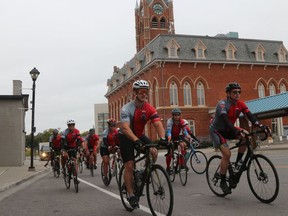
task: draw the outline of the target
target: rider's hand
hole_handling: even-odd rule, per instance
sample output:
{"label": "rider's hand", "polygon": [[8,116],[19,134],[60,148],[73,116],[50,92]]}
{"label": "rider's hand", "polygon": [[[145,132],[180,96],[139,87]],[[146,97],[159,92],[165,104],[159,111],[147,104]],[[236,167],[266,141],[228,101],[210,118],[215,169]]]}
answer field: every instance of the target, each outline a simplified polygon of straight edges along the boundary
{"label": "rider's hand", "polygon": [[138,151],[136,152],[140,151],[143,146],[144,145],[142,141],[138,139],[139,140],[134,141],[134,148]]}
{"label": "rider's hand", "polygon": [[166,138],[160,138],[159,143],[157,143],[161,146],[167,146],[168,144],[168,140],[167,142]]}

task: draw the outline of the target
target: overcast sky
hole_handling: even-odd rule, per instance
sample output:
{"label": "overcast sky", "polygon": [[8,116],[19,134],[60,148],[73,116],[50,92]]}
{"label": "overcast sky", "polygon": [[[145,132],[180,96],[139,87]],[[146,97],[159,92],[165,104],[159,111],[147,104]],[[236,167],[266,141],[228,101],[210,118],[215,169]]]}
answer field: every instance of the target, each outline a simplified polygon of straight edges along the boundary
{"label": "overcast sky", "polygon": [[[81,132],[89,130],[94,124],[94,104],[108,102],[104,96],[107,91],[106,83],[113,73],[113,66],[121,67],[135,55],[136,51],[134,10],[137,0],[48,0],[0,0],[0,71],[1,75],[0,84],[0,95],[13,95],[13,80],[21,80],[23,88],[31,88],[32,82],[29,72],[35,67],[41,72],[36,82],[36,92],[35,125],[38,133],[50,128],[58,128],[65,129],[67,118],[76,118],[76,126]],[[238,32],[240,38],[274,40],[283,41],[287,49],[288,46],[287,10],[288,6],[288,0],[217,0],[197,0],[174,0],[174,21],[176,34],[199,35],[205,35],[214,36],[219,33]],[[26,116],[26,132],[31,133],[31,111],[27,111]],[[23,89],[23,94],[30,94],[29,100],[31,100],[31,90]]]}

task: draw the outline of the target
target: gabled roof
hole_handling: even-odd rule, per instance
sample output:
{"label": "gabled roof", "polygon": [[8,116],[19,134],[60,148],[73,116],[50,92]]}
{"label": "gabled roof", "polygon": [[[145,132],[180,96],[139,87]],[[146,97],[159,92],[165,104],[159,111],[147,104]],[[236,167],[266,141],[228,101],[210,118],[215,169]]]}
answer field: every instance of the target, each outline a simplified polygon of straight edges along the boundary
{"label": "gabled roof", "polygon": [[278,94],[248,101],[245,102],[251,112],[255,115],[260,119],[269,118],[274,118],[284,116],[288,116],[288,91],[284,93]]}

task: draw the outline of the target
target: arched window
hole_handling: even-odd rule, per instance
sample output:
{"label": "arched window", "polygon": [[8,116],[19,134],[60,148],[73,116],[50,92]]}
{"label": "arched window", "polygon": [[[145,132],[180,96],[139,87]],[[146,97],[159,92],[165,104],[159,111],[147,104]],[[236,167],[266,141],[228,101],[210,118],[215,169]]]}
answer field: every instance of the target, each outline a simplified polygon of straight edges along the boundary
{"label": "arched window", "polygon": [[281,83],[280,86],[280,93],[285,93],[287,90],[286,85],[283,83]]}
{"label": "arched window", "polygon": [[189,83],[187,82],[185,82],[183,88],[184,104],[186,106],[191,106],[192,104],[191,89],[191,87]]}
{"label": "arched window", "polygon": [[169,88],[170,96],[170,104],[171,106],[176,105],[178,105],[178,91],[176,83],[173,81],[172,81]]}
{"label": "arched window", "polygon": [[152,28],[158,28],[158,20],[155,16],[152,20]]}
{"label": "arched window", "polygon": [[158,84],[156,84],[155,89],[155,106],[156,108],[159,107],[159,88]]}
{"label": "arched window", "polygon": [[165,28],[166,26],[166,22],[165,18],[161,18],[160,23],[160,28]]}
{"label": "arched window", "polygon": [[258,94],[259,98],[261,98],[265,97],[265,89],[263,84],[261,82],[258,86]]}
{"label": "arched window", "polygon": [[274,84],[272,82],[269,86],[269,94],[271,95],[275,95],[276,93],[276,89]]}
{"label": "arched window", "polygon": [[197,100],[198,106],[204,106],[205,104],[205,95],[204,86],[202,82],[198,82],[197,87]]}

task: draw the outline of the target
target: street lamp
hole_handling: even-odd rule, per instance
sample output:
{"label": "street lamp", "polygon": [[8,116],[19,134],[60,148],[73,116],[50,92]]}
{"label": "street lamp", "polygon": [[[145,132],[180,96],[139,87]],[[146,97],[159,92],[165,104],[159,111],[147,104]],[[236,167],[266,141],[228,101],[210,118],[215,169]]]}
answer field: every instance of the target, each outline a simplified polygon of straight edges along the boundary
{"label": "street lamp", "polygon": [[34,146],[34,133],[36,130],[35,126],[34,128],[34,123],[35,105],[35,90],[36,86],[35,83],[40,73],[35,67],[30,71],[30,75],[31,77],[33,82],[32,93],[32,114],[31,131],[31,139],[30,148],[31,152],[30,157],[31,155],[30,168],[29,166],[28,171],[35,171],[35,168],[33,164],[33,160]]}

